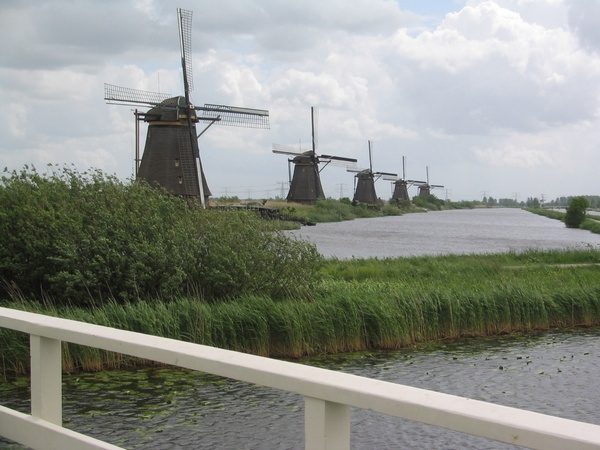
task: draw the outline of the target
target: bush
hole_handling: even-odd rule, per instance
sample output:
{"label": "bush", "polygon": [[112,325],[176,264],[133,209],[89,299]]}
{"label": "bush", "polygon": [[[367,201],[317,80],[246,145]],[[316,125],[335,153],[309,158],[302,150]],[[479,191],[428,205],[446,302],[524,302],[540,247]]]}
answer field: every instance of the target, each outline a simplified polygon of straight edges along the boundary
{"label": "bush", "polygon": [[301,290],[308,291],[319,257],[315,248],[307,243],[294,241],[279,234],[265,231],[264,222],[252,213],[207,211],[141,182],[125,184],[98,171],[81,174],[66,168],[49,175],[42,175],[27,167],[22,171],[2,176],[0,187],[0,279],[4,284],[4,295],[15,293],[36,298],[50,297],[58,304],[88,304],[102,302],[112,298],[122,302],[151,297],[161,297],[167,301],[195,291],[217,299],[247,292],[284,297],[286,284],[297,285]]}
{"label": "bush", "polygon": [[565,223],[567,227],[572,228],[577,228],[583,223],[586,218],[586,210],[589,206],[589,202],[586,198],[582,196],[578,196],[571,199],[565,215]]}
{"label": "bush", "polygon": [[441,210],[445,203],[444,200],[439,199],[434,194],[430,194],[426,196],[417,196],[413,197],[413,205],[424,208],[430,210]]}

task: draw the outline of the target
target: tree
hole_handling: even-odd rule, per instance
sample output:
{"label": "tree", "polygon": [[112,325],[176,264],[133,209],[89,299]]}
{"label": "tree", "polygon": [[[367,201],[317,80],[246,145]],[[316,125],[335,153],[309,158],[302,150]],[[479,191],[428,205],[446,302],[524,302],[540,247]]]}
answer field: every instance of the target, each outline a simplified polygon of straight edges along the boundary
{"label": "tree", "polygon": [[566,212],[565,221],[566,226],[570,228],[578,228],[582,224],[586,217],[586,210],[589,206],[589,202],[586,198],[582,196],[572,198],[569,204]]}

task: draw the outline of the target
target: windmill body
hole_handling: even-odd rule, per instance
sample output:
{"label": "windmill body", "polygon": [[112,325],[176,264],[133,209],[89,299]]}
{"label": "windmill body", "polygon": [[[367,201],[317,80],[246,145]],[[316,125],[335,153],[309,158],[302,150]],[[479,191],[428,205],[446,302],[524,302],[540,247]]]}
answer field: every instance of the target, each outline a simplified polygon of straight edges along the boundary
{"label": "windmill body", "polygon": [[425,197],[431,195],[431,186],[428,184],[418,185],[418,195],[421,197]]}
{"label": "windmill body", "polygon": [[381,176],[388,177],[397,177],[398,174],[386,172],[373,172],[372,165],[372,141],[368,141],[369,151],[369,168],[358,170],[349,169],[350,172],[356,172],[355,179],[355,190],[353,198],[353,204],[375,204],[378,200],[375,187],[375,183]]}
{"label": "windmill body", "polygon": [[392,199],[397,202],[402,201],[409,201],[410,199],[408,191],[408,183],[405,179],[401,179],[394,182],[394,191],[392,195]]}
{"label": "windmill body", "polygon": [[286,199],[291,202],[309,204],[313,204],[319,199],[325,199],[318,168],[319,161],[312,152],[304,152],[303,154],[295,157],[290,161],[294,164],[293,176],[290,184],[290,188]]}
{"label": "windmill body", "polygon": [[[191,46],[191,25],[192,11],[177,9],[184,91],[184,96],[175,96],[138,90],[105,84],[105,100],[109,103],[146,106],[151,108],[145,113],[135,113],[137,119],[142,118],[148,125],[145,147],[136,177],[161,186],[176,195],[199,200],[204,207],[211,194],[206,181],[200,158],[198,139],[214,123],[252,128],[269,128],[268,111],[255,109],[209,104],[197,108],[190,102],[190,93],[193,89]],[[196,125],[201,121],[208,124],[200,134],[197,133]]]}
{"label": "windmill body", "polygon": [[[198,198],[202,195],[206,203],[211,194],[206,181],[201,165],[195,164],[199,157],[199,150],[196,127],[199,120],[194,110],[190,115],[190,121],[185,113],[185,99],[181,97],[173,97],[152,108],[143,116],[148,125],[146,142],[137,177],[145,180],[151,184],[156,183],[176,195],[188,198]],[[200,191],[200,181],[203,185]]]}
{"label": "windmill body", "polygon": [[[288,164],[294,164],[293,176],[290,176],[290,188],[286,198],[288,202],[292,202],[304,204],[314,204],[318,200],[326,198],[322,187],[320,176],[320,172],[328,165],[333,165],[347,167],[355,165],[357,159],[331,155],[317,155],[317,109],[311,106],[312,138],[312,150],[308,150],[277,144],[273,144],[273,153],[290,155],[295,157],[288,159]],[[319,170],[320,164],[324,166]]]}
{"label": "windmill body", "polygon": [[378,199],[375,188],[375,174],[369,169],[365,169],[355,175],[356,181],[356,186],[353,199],[353,203],[357,204],[362,203],[371,204],[375,204]]}

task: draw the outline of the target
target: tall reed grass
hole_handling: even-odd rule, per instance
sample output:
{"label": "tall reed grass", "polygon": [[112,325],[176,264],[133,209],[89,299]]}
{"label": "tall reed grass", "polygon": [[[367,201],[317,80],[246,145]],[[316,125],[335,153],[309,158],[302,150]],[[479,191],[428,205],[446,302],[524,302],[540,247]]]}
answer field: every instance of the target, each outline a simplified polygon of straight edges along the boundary
{"label": "tall reed grass", "polygon": [[[585,251],[557,251],[480,255],[338,261],[332,260],[325,263],[311,300],[301,299],[274,300],[265,296],[247,296],[220,303],[208,303],[199,298],[186,297],[170,302],[150,300],[127,304],[113,302],[91,309],[45,305],[20,298],[2,304],[7,307],[37,312],[103,325],[266,356],[295,358],[305,355],[375,349],[396,349],[428,341],[502,334],[550,328],[600,325],[600,251],[592,249]],[[66,371],[91,371],[147,363],[116,354],[69,344],[63,344],[63,364]],[[0,328],[0,369],[5,373],[21,373],[27,370],[29,357],[28,337]]]}

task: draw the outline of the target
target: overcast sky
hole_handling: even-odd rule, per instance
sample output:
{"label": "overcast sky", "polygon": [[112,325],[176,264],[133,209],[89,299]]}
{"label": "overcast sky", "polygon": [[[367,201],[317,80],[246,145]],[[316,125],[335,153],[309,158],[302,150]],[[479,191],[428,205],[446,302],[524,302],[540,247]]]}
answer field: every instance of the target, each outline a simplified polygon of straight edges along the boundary
{"label": "overcast sky", "polygon": [[[368,139],[374,142],[373,170],[402,173],[402,156],[407,156],[407,178],[424,179],[429,166],[430,183],[446,186],[432,192],[439,197],[460,200],[541,197],[550,200],[563,195],[600,195],[600,2],[583,0],[308,0],[292,2],[277,0],[164,1],[142,0],[65,1],[3,0],[0,6],[0,166],[18,170],[28,163],[45,172],[47,164],[74,165],[80,172],[94,167],[127,181],[134,172],[134,121],[131,107],[104,103],[104,83],[173,94],[183,94],[175,7],[193,10],[193,46],[194,104],[213,103],[270,110],[270,130],[214,126],[200,138],[201,158],[212,194],[259,198],[279,195],[288,178],[287,157],[272,152],[272,143],[310,147],[310,106],[319,107],[319,152],[357,158],[359,167],[368,167]],[[326,167],[320,175],[327,197],[352,196],[353,174],[337,167]],[[376,185],[379,198],[391,197],[391,183],[380,179]]]}

